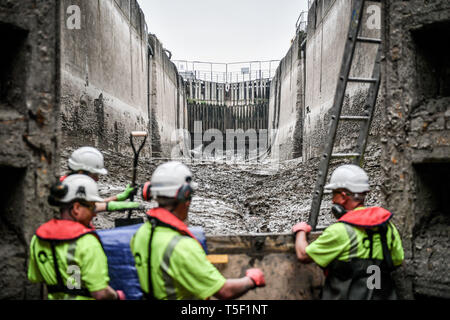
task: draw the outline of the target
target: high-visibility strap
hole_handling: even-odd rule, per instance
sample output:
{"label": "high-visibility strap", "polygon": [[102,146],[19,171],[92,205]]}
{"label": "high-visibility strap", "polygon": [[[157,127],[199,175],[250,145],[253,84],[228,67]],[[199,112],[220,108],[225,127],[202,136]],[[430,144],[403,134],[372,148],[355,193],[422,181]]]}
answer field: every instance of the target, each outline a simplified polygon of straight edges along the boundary
{"label": "high-visibility strap", "polygon": [[67,255],[67,262],[68,266],[77,264],[76,263],[75,260],[75,253],[77,245],[77,241],[75,240],[76,241],[71,241],[69,244]]}
{"label": "high-visibility strap", "polygon": [[[69,245],[67,255],[67,265],[68,267],[74,265],[76,265],[75,258],[75,253],[77,245],[77,241],[76,240],[69,243]],[[74,299],[75,297],[75,295],[73,294],[69,294],[69,297],[66,298],[70,299]],[[81,287],[81,283],[76,285]]]}
{"label": "high-visibility strap", "polygon": [[349,260],[357,257],[358,243],[357,236],[355,231],[353,227],[349,225],[344,223],[345,228],[347,232],[348,237],[350,241],[349,257],[348,258]]}
{"label": "high-visibility strap", "polygon": [[151,225],[151,233],[148,246],[148,262],[147,266],[148,268],[147,272],[148,276],[148,293],[144,293],[143,298],[149,300],[154,300],[155,298],[154,294],[153,285],[151,274],[151,267],[152,245],[154,233],[156,229],[158,222],[157,220],[153,218],[149,219],[149,221]]}
{"label": "high-visibility strap", "polygon": [[[383,258],[389,271],[395,270],[394,266],[391,253],[388,247],[387,238],[388,226],[389,225],[385,224],[380,227],[380,239],[382,244]],[[393,246],[393,241],[392,244]]]}
{"label": "high-visibility strap", "polygon": [[370,229],[367,229],[365,230],[368,237],[366,239],[370,240],[369,241],[369,258],[372,259],[373,259],[373,235],[379,232],[376,232]]}
{"label": "high-visibility strap", "polygon": [[55,242],[51,241],[50,243],[52,254],[54,265],[55,275],[56,273],[57,286],[62,287],[63,285],[62,277],[60,272],[59,267],[57,260],[56,250],[56,246]]}
{"label": "high-visibility strap", "polygon": [[160,267],[161,268],[166,291],[167,299],[170,300],[176,300],[176,294],[174,282],[173,278],[169,275],[170,261],[173,252],[175,248],[178,243],[183,237],[182,235],[175,235],[172,239],[168,245],[164,253],[162,261]]}

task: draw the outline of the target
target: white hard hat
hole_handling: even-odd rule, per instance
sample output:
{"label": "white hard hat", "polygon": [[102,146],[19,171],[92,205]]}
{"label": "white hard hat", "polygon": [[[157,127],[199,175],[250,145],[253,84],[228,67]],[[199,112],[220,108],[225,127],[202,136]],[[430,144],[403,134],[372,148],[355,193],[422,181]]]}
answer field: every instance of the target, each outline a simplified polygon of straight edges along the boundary
{"label": "white hard hat", "polygon": [[97,184],[92,178],[86,175],[79,174],[75,174],[67,177],[62,183],[63,186],[66,191],[65,195],[60,199],[55,199],[61,203],[69,203],[75,200],[83,200],[89,202],[103,202],[103,199],[99,195]]}
{"label": "white hard hat", "polygon": [[81,147],[73,152],[68,162],[69,168],[74,171],[80,171],[78,170],[86,171],[95,174],[107,175],[108,171],[104,167],[104,160],[103,156],[100,151],[95,148],[91,147]]}
{"label": "white hard hat", "polygon": [[180,162],[176,161],[171,161],[161,165],[157,167],[152,176],[151,181],[151,193],[154,198],[161,197],[166,197],[171,198],[176,197],[179,190],[184,184],[189,183],[193,190],[197,187],[196,183],[192,182],[192,174],[188,167]]}
{"label": "white hard hat", "polygon": [[370,190],[369,183],[369,179],[367,173],[363,169],[356,165],[349,164],[347,165],[343,165],[339,167],[332,173],[329,184],[325,186],[325,189],[346,189],[354,193],[358,193],[367,192]]}

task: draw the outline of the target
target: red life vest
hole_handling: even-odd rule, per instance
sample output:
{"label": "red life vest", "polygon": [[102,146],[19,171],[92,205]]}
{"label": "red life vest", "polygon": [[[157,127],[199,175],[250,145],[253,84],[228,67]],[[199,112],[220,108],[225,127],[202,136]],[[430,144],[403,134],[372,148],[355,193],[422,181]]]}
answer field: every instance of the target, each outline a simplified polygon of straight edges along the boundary
{"label": "red life vest", "polygon": [[[53,219],[38,228],[35,235],[40,239],[45,241],[49,241],[54,259],[54,270],[56,275],[57,283],[56,285],[47,285],[48,293],[63,293],[82,296],[91,297],[89,290],[85,288],[75,289],[70,289],[64,284],[56,257],[56,252],[55,247],[58,242],[71,241],[78,239],[83,236],[88,234],[92,234],[98,237],[94,229],[89,228],[77,222],[69,220],[61,220]],[[100,238],[99,240],[101,244]]]}
{"label": "red life vest", "polygon": [[350,211],[343,215],[338,221],[346,223],[352,225],[365,228],[371,228],[375,227],[380,226],[387,222],[392,218],[393,214],[387,210],[383,208],[379,207],[371,207],[363,209]]}
{"label": "red life vest", "polygon": [[158,223],[157,226],[165,226],[173,229],[196,240],[200,243],[196,237],[191,233],[186,225],[171,212],[163,208],[155,208],[148,211],[147,213],[147,217],[156,219]]}
{"label": "red life vest", "polygon": [[75,240],[87,234],[92,234],[97,236],[95,230],[91,228],[86,227],[80,223],[74,221],[68,220],[63,220],[53,219],[39,227],[36,232],[36,236],[40,239],[50,241],[68,241]]}

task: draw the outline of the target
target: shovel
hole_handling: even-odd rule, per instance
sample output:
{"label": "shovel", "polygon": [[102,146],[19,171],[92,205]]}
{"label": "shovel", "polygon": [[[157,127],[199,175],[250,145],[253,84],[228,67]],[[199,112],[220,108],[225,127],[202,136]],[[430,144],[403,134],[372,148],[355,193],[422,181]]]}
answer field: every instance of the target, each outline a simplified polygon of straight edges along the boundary
{"label": "shovel", "polygon": [[[130,134],[130,143],[132,147],[134,154],[133,170],[132,181],[132,187],[136,187],[136,180],[138,163],[139,155],[144,146],[148,136],[147,132],[135,131]],[[132,212],[134,210],[129,210],[127,218],[123,219],[115,219],[115,227],[119,227],[132,225],[139,224],[144,222],[142,218],[131,218]],[[137,151],[132,138],[140,138],[144,137],[144,138],[138,150]],[[129,200],[134,201],[134,193]]]}

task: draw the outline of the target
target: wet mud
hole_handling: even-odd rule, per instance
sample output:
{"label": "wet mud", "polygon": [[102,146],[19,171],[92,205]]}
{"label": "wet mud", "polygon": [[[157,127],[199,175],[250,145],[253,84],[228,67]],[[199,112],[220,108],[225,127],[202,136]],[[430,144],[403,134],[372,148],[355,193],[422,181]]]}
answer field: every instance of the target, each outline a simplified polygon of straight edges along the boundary
{"label": "wet mud", "polygon": [[[188,220],[189,225],[203,227],[206,233],[212,235],[229,235],[263,233],[280,233],[289,232],[294,223],[308,220],[311,201],[317,175],[318,160],[314,159],[304,163],[301,158],[277,163],[222,163],[211,161],[199,161],[192,162],[187,159],[183,160],[192,171],[194,179],[199,185],[195,193],[191,205]],[[132,156],[105,153],[105,165],[109,172],[107,176],[103,176],[99,182],[99,189],[102,197],[107,197],[121,192],[131,179],[132,167]],[[369,158],[365,165],[371,179],[372,191],[367,200],[368,205],[380,205],[379,168],[377,162]],[[149,180],[155,168],[160,164],[169,160],[141,158],[139,163],[137,183],[142,184]],[[94,225],[100,229],[114,228],[114,219],[127,217],[128,212],[114,212],[112,213],[99,213],[94,220]],[[335,220],[330,213],[330,196],[325,196],[322,205],[321,215],[319,216],[318,227],[324,228]],[[147,210],[156,206],[156,202],[144,202],[139,194],[134,199],[143,203]],[[62,159],[62,167],[67,170],[66,163],[71,151],[67,150]],[[132,217],[145,217],[145,211],[134,211]],[[330,171],[340,163],[334,163]]]}

